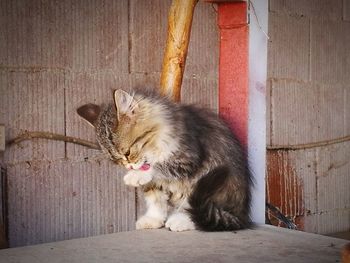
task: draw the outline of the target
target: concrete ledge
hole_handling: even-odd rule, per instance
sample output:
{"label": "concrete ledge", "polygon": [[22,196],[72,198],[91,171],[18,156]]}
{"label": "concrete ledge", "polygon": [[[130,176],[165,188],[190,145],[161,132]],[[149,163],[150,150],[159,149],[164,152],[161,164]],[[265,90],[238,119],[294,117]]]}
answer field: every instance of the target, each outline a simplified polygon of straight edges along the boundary
{"label": "concrete ledge", "polygon": [[229,232],[220,232],[212,233],[193,231],[178,233],[171,232],[163,229],[156,230],[124,232],[94,237],[23,247],[0,250],[0,262],[13,263],[23,262],[27,263],[38,262],[49,263],[68,262],[149,262],[202,262],[247,262],[252,263],[259,262],[289,262],[293,263],[302,262],[340,262],[340,253],[342,246],[348,241],[344,240],[268,226],[261,226],[251,230],[239,231],[235,233]]}

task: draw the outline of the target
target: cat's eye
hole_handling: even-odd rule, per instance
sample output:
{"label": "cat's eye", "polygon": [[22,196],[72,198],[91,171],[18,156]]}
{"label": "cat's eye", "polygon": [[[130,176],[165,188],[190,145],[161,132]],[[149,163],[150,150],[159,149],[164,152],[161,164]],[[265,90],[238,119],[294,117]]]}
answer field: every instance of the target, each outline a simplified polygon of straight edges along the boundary
{"label": "cat's eye", "polygon": [[129,157],[130,153],[130,149],[125,153],[125,157]]}

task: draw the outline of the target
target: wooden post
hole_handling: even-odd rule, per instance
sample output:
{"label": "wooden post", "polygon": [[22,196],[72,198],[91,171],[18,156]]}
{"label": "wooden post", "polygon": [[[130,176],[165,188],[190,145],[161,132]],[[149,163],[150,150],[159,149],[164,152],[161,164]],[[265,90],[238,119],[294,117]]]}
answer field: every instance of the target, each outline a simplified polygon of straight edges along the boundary
{"label": "wooden post", "polygon": [[190,36],[191,26],[195,6],[198,0],[173,0],[168,16],[168,33],[162,69],[160,85],[162,95],[168,96],[176,101],[180,101],[182,79],[184,70]]}

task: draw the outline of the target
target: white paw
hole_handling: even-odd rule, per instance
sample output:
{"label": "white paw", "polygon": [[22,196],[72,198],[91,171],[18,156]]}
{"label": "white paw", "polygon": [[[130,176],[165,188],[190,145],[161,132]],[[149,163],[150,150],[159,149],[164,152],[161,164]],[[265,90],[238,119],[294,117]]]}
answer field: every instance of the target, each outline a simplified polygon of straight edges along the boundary
{"label": "white paw", "polygon": [[164,220],[157,218],[155,218],[147,216],[143,216],[138,220],[137,220],[136,224],[136,228],[137,230],[144,229],[155,229],[160,228],[164,226]]}
{"label": "white paw", "polygon": [[128,185],[132,186],[137,187],[141,185],[144,185],[148,183],[152,180],[152,175],[149,173],[141,171],[133,170],[131,170],[125,175],[123,179],[125,184]]}
{"label": "white paw", "polygon": [[184,213],[175,213],[169,217],[165,225],[165,227],[171,229],[169,230],[178,232],[182,231],[193,230],[195,229],[195,225],[194,224],[188,215]]}

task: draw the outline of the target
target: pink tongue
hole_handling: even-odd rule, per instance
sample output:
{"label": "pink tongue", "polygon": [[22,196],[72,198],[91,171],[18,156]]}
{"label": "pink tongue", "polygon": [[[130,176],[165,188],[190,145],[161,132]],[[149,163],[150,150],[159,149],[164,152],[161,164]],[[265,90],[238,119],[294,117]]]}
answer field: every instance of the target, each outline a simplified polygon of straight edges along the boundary
{"label": "pink tongue", "polygon": [[150,164],[144,163],[146,164],[143,164],[140,168],[140,170],[145,171],[146,171],[150,168]]}

